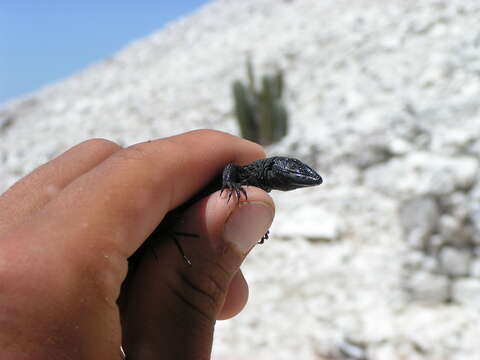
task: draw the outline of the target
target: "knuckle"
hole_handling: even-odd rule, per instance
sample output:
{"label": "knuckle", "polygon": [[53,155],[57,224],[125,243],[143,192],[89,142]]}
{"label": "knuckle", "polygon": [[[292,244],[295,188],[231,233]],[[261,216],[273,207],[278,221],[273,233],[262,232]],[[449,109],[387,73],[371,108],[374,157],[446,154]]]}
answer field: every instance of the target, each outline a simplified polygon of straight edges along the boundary
{"label": "knuckle", "polygon": [[198,129],[190,131],[190,134],[197,136],[208,137],[232,137],[232,135],[226,133],[221,131],[210,129]]}
{"label": "knuckle", "polygon": [[123,156],[128,159],[141,160],[148,160],[156,158],[158,154],[176,154],[180,153],[185,150],[185,146],[172,141],[168,138],[166,138],[159,141],[154,142],[139,143],[129,146],[122,151]]}
{"label": "knuckle", "polygon": [[149,169],[153,168],[158,165],[155,162],[156,157],[152,155],[153,150],[150,148],[141,144],[135,144],[121,150],[116,153],[114,159],[117,164],[121,169],[129,171],[133,171],[137,173],[145,173]]}
{"label": "knuckle", "polygon": [[112,141],[106,139],[100,138],[95,138],[84,141],[79,145],[83,146],[96,150],[113,152],[117,151],[122,148],[121,147],[121,146]]}
{"label": "knuckle", "polygon": [[96,297],[103,300],[113,302],[116,300],[110,295],[114,294],[117,286],[126,275],[126,265],[118,251],[106,251],[99,251],[98,255],[94,256],[89,260],[79,263],[75,269],[75,273],[78,274],[77,283],[82,285],[81,287],[90,293],[92,298]]}
{"label": "knuckle", "polygon": [[265,150],[261,145],[256,143],[252,141],[250,141],[252,148],[254,148],[257,153],[260,154],[261,157],[264,158],[268,155],[267,154]]}
{"label": "knuckle", "polygon": [[136,144],[130,146],[119,152],[119,154],[123,159],[130,160],[138,160],[142,161],[148,158],[149,153],[145,147],[140,144]]}
{"label": "knuckle", "polygon": [[198,129],[188,132],[186,135],[194,137],[198,139],[212,143],[228,143],[241,141],[244,142],[248,142],[248,140],[243,139],[228,133],[216,130],[210,129]]}

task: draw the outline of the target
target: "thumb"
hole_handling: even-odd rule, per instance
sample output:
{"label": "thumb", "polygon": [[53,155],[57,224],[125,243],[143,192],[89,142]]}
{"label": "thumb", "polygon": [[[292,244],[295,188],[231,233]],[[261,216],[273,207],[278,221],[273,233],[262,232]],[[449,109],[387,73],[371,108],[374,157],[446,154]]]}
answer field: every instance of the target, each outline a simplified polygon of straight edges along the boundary
{"label": "thumb", "polygon": [[214,326],[216,319],[224,317],[225,312],[230,314],[239,312],[245,303],[248,291],[239,269],[246,255],[267,231],[273,219],[274,207],[272,199],[263,190],[251,187],[247,189],[248,200],[242,198],[239,204],[233,196],[231,202],[217,192],[201,200],[184,213],[174,230],[177,232],[199,234],[198,238],[178,236],[178,240],[193,265],[187,266],[178,252],[174,242],[168,235],[159,240],[155,248],[155,255],[147,251],[138,268],[129,283],[127,308],[123,315],[125,349],[129,360],[142,359],[210,359]]}

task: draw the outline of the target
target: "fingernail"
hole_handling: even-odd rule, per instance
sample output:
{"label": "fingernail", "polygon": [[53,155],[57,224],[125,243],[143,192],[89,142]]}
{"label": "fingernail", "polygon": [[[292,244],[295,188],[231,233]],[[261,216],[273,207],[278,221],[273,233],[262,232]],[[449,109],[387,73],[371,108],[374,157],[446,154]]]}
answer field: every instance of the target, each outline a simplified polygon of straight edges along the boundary
{"label": "fingernail", "polygon": [[274,208],[266,203],[260,202],[242,202],[233,212],[228,219],[224,228],[224,240],[229,242],[237,247],[240,252],[245,255],[249,252],[268,230],[273,220],[274,214]]}

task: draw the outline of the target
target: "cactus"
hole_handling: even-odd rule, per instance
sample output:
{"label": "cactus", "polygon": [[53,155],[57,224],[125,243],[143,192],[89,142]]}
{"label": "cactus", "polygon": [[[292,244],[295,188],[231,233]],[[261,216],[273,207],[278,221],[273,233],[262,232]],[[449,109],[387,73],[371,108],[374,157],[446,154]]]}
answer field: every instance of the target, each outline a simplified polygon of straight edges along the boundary
{"label": "cactus", "polygon": [[235,105],[235,112],[242,137],[255,142],[265,145],[271,144],[278,141],[287,134],[288,114],[282,99],[284,84],[283,72],[279,71],[272,75],[266,75],[262,76],[261,89],[257,91],[254,71],[250,60],[247,60],[246,69],[248,81],[248,85],[244,85],[241,81],[237,80],[233,82],[233,94]]}
{"label": "cactus", "polygon": [[256,142],[259,142],[258,133],[257,122],[255,119],[255,114],[253,110],[254,106],[250,94],[245,87],[240,81],[235,81],[233,85],[233,91],[235,103],[235,111],[237,120],[239,124],[241,134],[243,138]]}

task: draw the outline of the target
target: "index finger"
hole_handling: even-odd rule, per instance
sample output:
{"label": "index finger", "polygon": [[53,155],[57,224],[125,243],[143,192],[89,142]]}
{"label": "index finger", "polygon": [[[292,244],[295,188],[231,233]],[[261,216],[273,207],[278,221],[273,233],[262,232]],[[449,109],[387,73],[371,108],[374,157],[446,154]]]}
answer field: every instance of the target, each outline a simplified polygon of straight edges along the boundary
{"label": "index finger", "polygon": [[[71,183],[33,219],[20,228],[16,234],[15,247],[20,248],[19,237],[35,247],[37,257],[39,251],[52,254],[60,252],[71,261],[87,261],[98,254],[107,254],[112,257],[116,255],[124,260],[134,252],[155,228],[167,212],[181,204],[206,184],[213,177],[219,174],[224,165],[231,162],[241,164],[265,157],[261,147],[248,141],[220,132],[207,130],[201,130],[163,139],[138,144],[118,151],[100,164]],[[40,246],[31,243],[38,242]]]}

